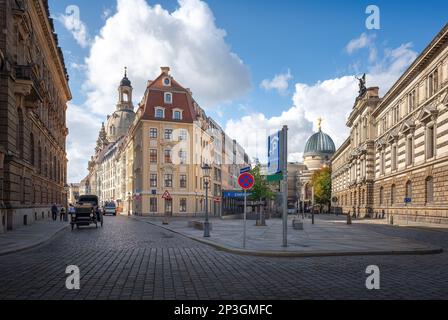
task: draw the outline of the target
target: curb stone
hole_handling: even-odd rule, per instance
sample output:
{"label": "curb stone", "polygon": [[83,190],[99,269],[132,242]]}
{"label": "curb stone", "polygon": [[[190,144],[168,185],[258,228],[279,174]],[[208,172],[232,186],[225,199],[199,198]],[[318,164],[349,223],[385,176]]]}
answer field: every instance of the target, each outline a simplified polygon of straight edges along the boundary
{"label": "curb stone", "polygon": [[64,226],[59,229],[54,233],[48,237],[44,239],[37,241],[37,242],[30,245],[25,245],[19,246],[19,247],[4,251],[0,251],[0,256],[4,256],[16,253],[35,248],[53,240],[60,233],[69,227],[71,225],[66,225],[68,226]]}
{"label": "curb stone", "polygon": [[241,255],[265,257],[304,257],[327,257],[350,256],[374,256],[397,255],[426,255],[439,254],[443,253],[443,249],[438,247],[432,247],[428,246],[428,249],[400,250],[394,251],[395,250],[384,251],[380,250],[376,251],[314,251],[302,252],[280,251],[270,251],[254,250],[240,249],[223,245],[207,240],[193,236],[188,235],[150,221],[146,221],[135,216],[131,216],[134,220],[146,223],[185,237],[200,243],[202,243],[212,247],[220,251]]}

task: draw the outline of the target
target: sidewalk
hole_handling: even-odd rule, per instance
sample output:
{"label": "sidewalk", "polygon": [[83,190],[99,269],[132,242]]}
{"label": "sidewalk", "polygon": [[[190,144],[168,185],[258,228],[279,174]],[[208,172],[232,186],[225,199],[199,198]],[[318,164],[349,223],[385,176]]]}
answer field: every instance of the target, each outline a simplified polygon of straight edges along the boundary
{"label": "sidewalk", "polygon": [[304,223],[304,230],[300,231],[292,229],[292,216],[288,222],[288,248],[282,248],[282,219],[267,220],[267,227],[255,227],[255,221],[247,221],[247,228],[246,249],[243,248],[243,220],[222,220],[214,218],[210,220],[213,226],[210,238],[203,238],[203,232],[189,227],[187,221],[203,219],[187,218],[172,218],[169,225],[162,226],[162,218],[144,217],[132,217],[135,219],[161,227],[222,250],[239,254],[266,256],[289,257],[332,256],[361,255],[431,254],[441,253],[443,249],[423,243],[413,242],[397,237],[388,237],[376,232],[358,228],[354,225],[349,226],[343,223],[339,218],[331,219],[322,219],[316,218],[316,224],[312,225],[310,220],[306,219]]}
{"label": "sidewalk", "polygon": [[56,234],[69,227],[68,222],[52,221],[46,220],[44,221],[39,221],[29,226],[24,226],[15,230],[0,235],[0,256],[17,252],[32,248],[42,244],[53,238]]}

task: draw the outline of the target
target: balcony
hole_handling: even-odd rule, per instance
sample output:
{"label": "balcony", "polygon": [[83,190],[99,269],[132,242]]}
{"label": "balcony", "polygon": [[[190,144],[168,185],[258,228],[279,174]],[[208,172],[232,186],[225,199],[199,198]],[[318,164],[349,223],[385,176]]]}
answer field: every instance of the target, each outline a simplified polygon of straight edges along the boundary
{"label": "balcony", "polygon": [[42,89],[38,79],[34,73],[31,65],[16,65],[14,69],[15,73],[15,92],[24,96],[25,96],[25,107],[30,108],[36,108],[40,105],[38,104],[43,101],[42,93]]}

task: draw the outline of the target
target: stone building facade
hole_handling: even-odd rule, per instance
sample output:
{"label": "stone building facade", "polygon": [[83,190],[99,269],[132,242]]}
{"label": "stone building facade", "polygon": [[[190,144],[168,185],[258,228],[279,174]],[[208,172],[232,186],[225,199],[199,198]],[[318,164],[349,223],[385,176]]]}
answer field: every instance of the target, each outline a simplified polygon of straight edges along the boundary
{"label": "stone building facade", "polygon": [[[367,119],[368,134],[372,134],[371,138],[366,140],[365,163],[352,172],[354,154],[360,154],[358,148],[348,141],[339,149],[333,160],[333,191],[335,204],[346,212],[355,212],[361,216],[392,217],[396,220],[403,220],[442,223],[448,223],[448,69],[448,25],[446,25],[393,86],[383,98],[378,100],[375,96],[369,108],[359,110],[370,115]],[[367,187],[353,190],[353,182],[358,186],[364,179]],[[361,164],[361,158],[357,157],[356,164]],[[359,99],[368,101],[369,97],[364,96]],[[365,172],[366,179],[362,178]],[[373,183],[373,188],[368,185]]]}
{"label": "stone building facade", "polygon": [[47,217],[52,203],[67,205],[66,175],[67,169],[66,140],[68,133],[66,122],[67,101],[72,98],[68,83],[68,77],[63,58],[46,0],[23,1],[3,0],[0,4],[0,63],[0,144],[0,233],[20,226],[30,224],[37,220]]}

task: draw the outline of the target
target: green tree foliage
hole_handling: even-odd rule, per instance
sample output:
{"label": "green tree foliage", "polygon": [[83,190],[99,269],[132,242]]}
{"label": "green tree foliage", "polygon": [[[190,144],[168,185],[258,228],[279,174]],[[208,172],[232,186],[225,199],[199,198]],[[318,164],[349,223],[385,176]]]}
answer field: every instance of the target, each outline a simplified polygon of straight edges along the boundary
{"label": "green tree foliage", "polygon": [[331,203],[331,169],[327,167],[314,172],[312,178],[312,182],[314,189],[315,204],[320,204],[322,205]]}
{"label": "green tree foliage", "polygon": [[261,176],[261,168],[260,164],[258,164],[251,170],[251,174],[255,177],[255,182],[254,186],[250,191],[252,194],[250,198],[250,200],[254,201],[265,200],[270,200],[274,198],[274,194],[270,187],[268,181],[267,183],[266,177]]}

